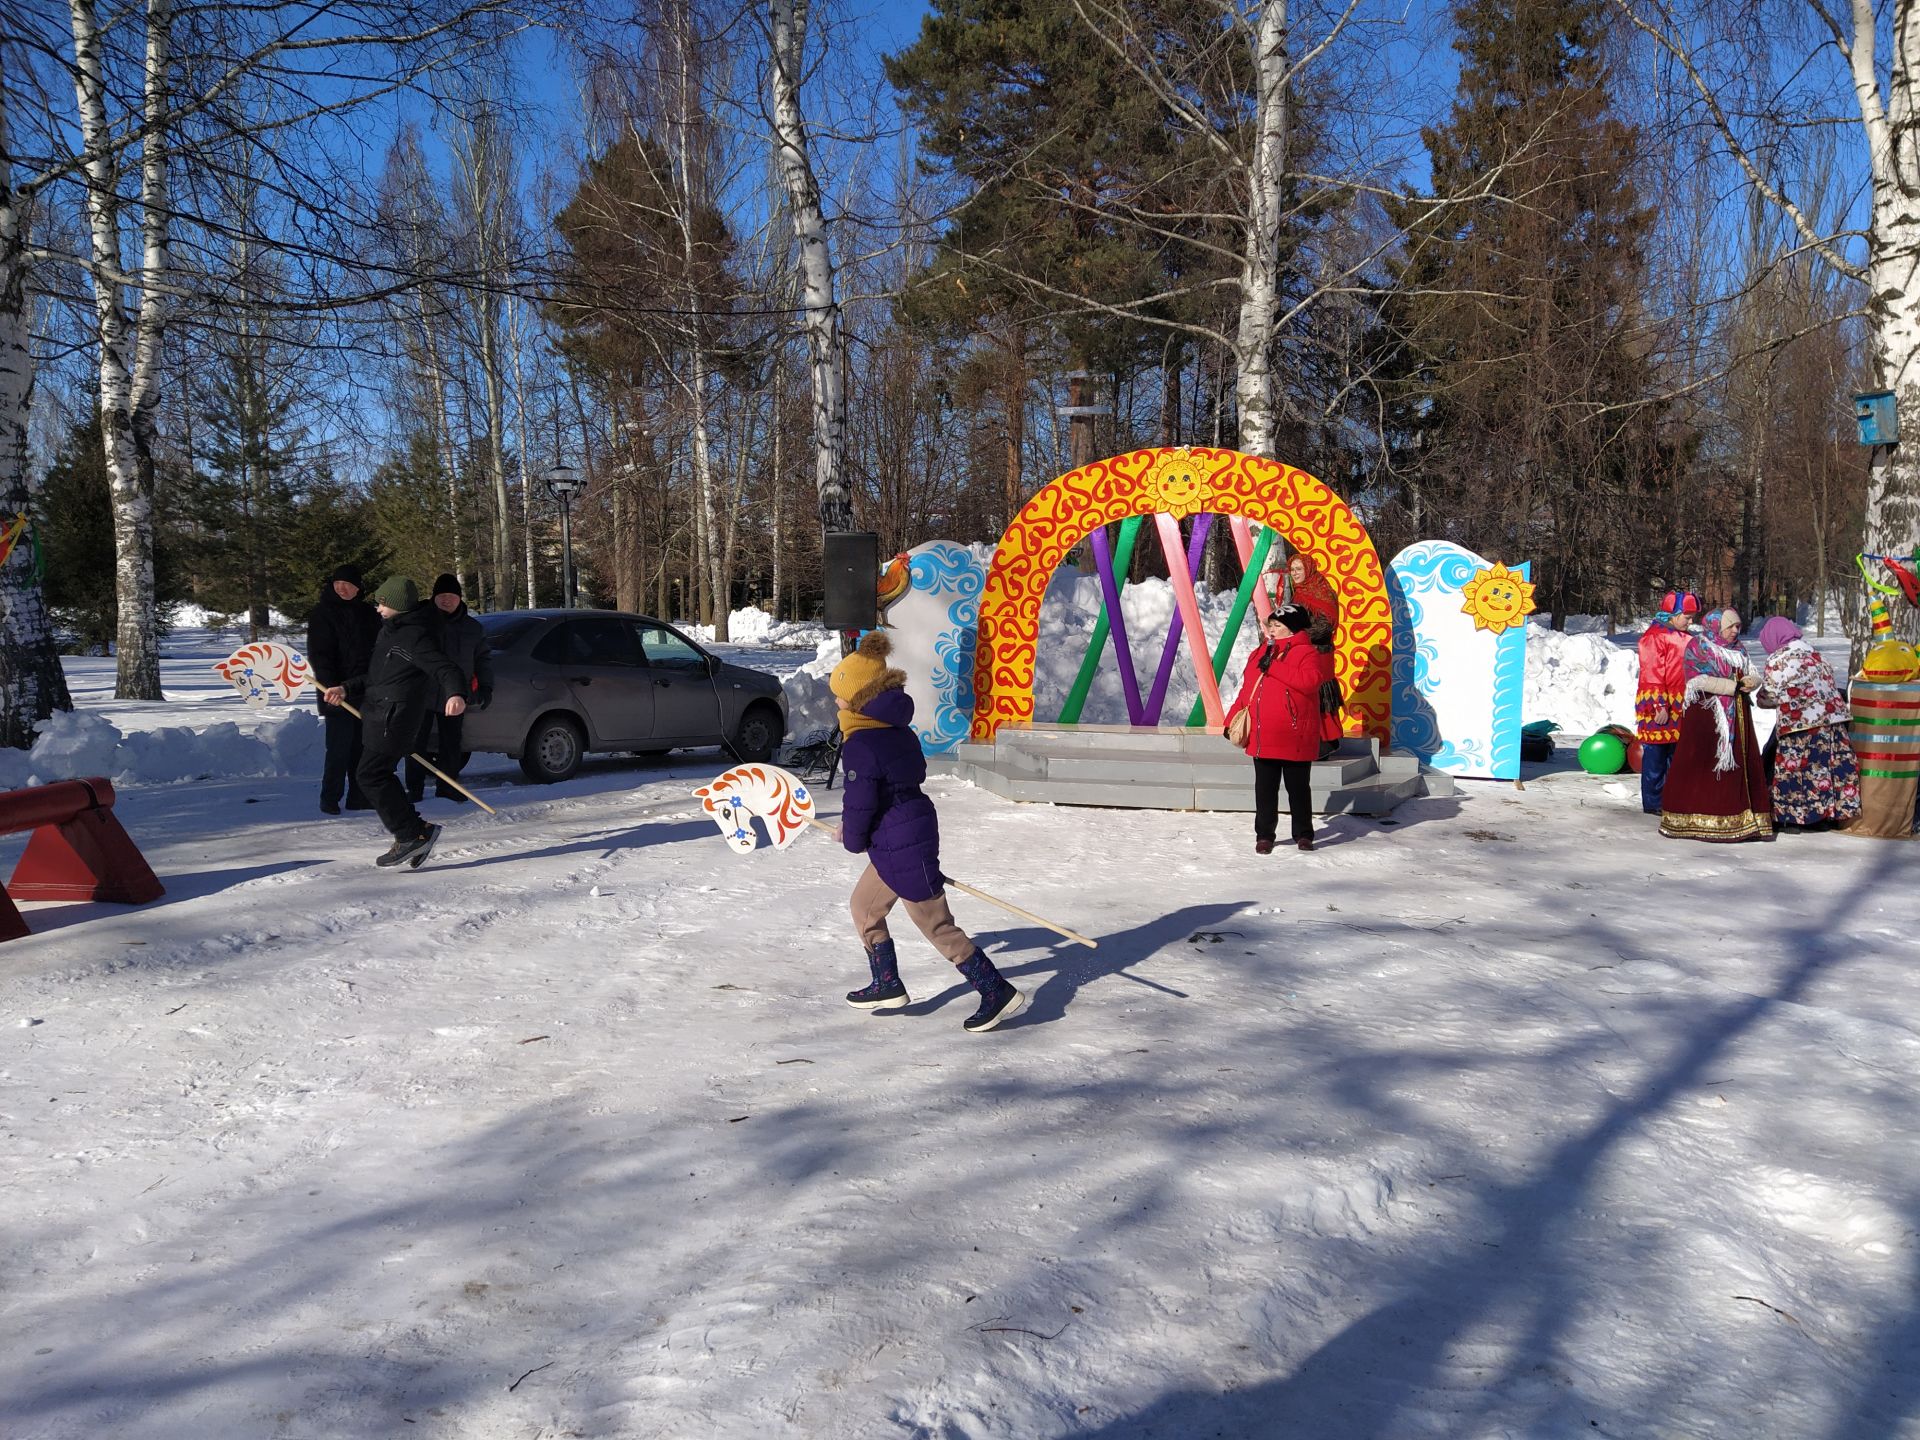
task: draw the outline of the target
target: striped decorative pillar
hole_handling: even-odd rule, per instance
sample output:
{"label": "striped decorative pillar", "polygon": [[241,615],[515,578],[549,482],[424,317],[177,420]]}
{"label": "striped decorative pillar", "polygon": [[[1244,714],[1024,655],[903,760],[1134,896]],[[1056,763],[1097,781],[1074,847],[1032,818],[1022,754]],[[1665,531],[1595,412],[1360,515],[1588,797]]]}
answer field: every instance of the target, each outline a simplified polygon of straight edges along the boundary
{"label": "striped decorative pillar", "polygon": [[1920,790],[1920,683],[1877,683],[1855,680],[1849,689],[1852,718],[1850,740],[1859,762],[1862,809],[1859,819],[1847,827],[1850,833],[1885,838],[1909,838],[1914,832],[1916,795]]}

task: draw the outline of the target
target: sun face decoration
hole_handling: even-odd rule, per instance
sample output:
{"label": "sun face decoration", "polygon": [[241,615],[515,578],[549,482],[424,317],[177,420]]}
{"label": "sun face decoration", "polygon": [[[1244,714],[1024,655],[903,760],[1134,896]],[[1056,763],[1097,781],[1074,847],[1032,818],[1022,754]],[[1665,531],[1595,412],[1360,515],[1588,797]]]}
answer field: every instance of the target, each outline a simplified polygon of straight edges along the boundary
{"label": "sun face decoration", "polygon": [[1535,587],[1517,572],[1497,563],[1475,573],[1464,588],[1462,612],[1474,618],[1476,631],[1484,630],[1497,634],[1522,623],[1534,609]]}
{"label": "sun face decoration", "polygon": [[1189,450],[1183,448],[1170,452],[1157,462],[1147,480],[1147,489],[1155,498],[1157,509],[1179,518],[1206,509],[1213,493],[1216,467],[1203,462]]}

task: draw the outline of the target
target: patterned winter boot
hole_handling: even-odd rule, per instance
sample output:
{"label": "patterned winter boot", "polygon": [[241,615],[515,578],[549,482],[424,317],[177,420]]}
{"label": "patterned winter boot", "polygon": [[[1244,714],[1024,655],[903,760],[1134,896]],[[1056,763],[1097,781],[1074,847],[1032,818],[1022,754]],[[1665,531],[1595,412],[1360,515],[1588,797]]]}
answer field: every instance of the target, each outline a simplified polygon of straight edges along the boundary
{"label": "patterned winter boot", "polygon": [[888,939],[867,952],[873,981],[867,986],[846,994],[847,1003],[858,1009],[880,1011],[902,1008],[910,1003],[908,992],[898,976],[894,943]]}
{"label": "patterned winter boot", "polygon": [[1001,975],[983,951],[976,948],[971,956],[957,968],[981,996],[981,1002],[974,1014],[963,1023],[964,1029],[973,1034],[988,1031],[1017,1014],[1025,1005],[1025,996]]}

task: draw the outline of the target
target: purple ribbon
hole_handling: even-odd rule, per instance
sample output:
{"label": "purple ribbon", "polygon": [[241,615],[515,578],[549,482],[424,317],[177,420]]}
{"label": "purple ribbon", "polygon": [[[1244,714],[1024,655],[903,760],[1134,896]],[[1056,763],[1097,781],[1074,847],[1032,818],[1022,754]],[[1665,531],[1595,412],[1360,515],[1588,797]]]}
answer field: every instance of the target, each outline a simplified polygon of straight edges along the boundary
{"label": "purple ribbon", "polygon": [[1112,553],[1105,526],[1096,526],[1091,535],[1091,546],[1101,584],[1110,625],[1110,634],[1121,679],[1130,722],[1135,725],[1146,724],[1124,619],[1120,604],[1120,595],[1114,569]]}
{"label": "purple ribbon", "polygon": [[[1183,635],[1184,617],[1180,608],[1176,605],[1156,675],[1145,705],[1146,719],[1142,723],[1157,726],[1160,722],[1174,661]],[[1202,567],[1206,543],[1214,516],[1209,512],[1196,516],[1187,551],[1187,565],[1190,578],[1197,580]],[[1170,570],[1176,557],[1166,556]]]}

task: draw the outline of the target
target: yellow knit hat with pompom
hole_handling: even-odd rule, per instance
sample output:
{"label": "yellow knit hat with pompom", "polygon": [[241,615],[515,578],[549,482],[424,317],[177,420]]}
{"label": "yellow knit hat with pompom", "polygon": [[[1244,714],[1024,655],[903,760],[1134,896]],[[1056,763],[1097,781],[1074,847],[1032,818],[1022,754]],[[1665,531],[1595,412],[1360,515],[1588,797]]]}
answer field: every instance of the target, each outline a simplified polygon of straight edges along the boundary
{"label": "yellow knit hat with pompom", "polygon": [[885,665],[891,650],[890,638],[882,631],[876,629],[863,637],[856,651],[839,662],[829,676],[829,687],[833,694],[847,702],[850,708],[858,711],[884,690],[904,688],[907,678],[904,672]]}

